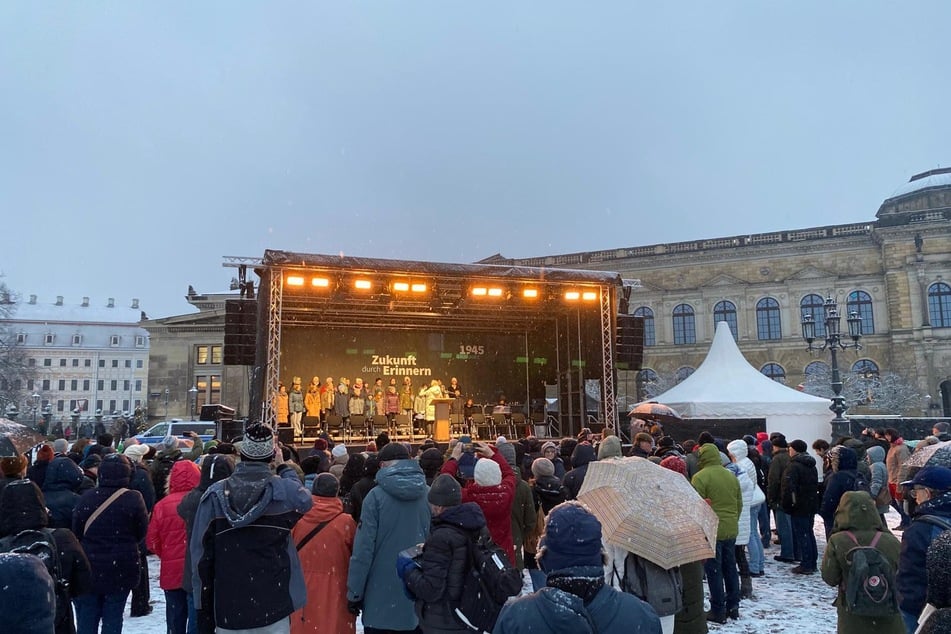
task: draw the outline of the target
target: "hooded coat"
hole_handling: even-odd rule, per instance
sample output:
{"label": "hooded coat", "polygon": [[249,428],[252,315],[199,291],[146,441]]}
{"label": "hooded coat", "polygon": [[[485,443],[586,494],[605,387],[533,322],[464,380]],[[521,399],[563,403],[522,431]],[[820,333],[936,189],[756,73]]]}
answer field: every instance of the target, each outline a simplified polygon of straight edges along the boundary
{"label": "hooded coat", "polygon": [[781,489],[782,510],[790,515],[799,517],[815,515],[819,509],[819,490],[818,475],[815,458],[805,452],[793,456],[783,474]]}
{"label": "hooded coat", "polygon": [[735,475],[740,485],[742,501],[742,510],[738,520],[738,531],[735,541],[735,546],[744,546],[748,545],[750,538],[750,514],[754,492],[756,485],[742,470],[740,466],[735,463],[728,463],[725,467]]}
{"label": "hooded coat", "polygon": [[742,492],[739,481],[734,474],[722,466],[719,449],[713,443],[706,443],[699,449],[698,456],[699,471],[690,481],[702,498],[707,499],[719,519],[717,534],[717,541],[737,538],[739,530],[739,520],[743,506]]}
{"label": "hooded coat", "polygon": [[522,596],[504,606],[492,634],[521,634],[534,631],[545,632],[549,634],[579,634],[593,632],[600,634],[662,634],[660,620],[650,606],[633,595],[621,592],[603,583],[603,570],[599,567],[577,567],[551,572],[552,576],[560,576],[569,584],[584,592],[590,599],[586,600],[577,594],[553,587],[545,587],[534,593]]}
{"label": "hooded coat", "polygon": [[819,514],[822,518],[827,529],[827,537],[831,532],[834,522],[837,508],[843,495],[849,491],[855,490],[857,475],[857,455],[852,449],[843,446],[838,449],[838,457],[837,464],[834,464],[834,471],[825,482],[825,488],[819,510]]}
{"label": "hooded coat", "polygon": [[[70,599],[91,590],[91,579],[89,563],[82,547],[72,532],[65,528],[55,528],[49,532],[58,551],[62,578],[67,582],[66,586],[55,584],[56,602],[55,634],[65,634],[75,632]],[[39,488],[30,480],[19,480],[4,489],[4,493],[0,498],[0,534],[11,535],[26,530],[43,530],[48,528],[48,516],[43,495]],[[3,593],[9,592],[9,588],[4,588]],[[9,615],[4,615],[5,624]]]}
{"label": "hooded coat", "polygon": [[328,522],[298,553],[307,591],[307,604],[291,616],[291,634],[317,633],[336,634],[352,634],[355,630],[355,616],[348,611],[346,599],[347,573],[354,542],[356,524],[351,516],[343,512],[343,505],[339,498],[313,496],[313,506],[292,529],[293,542],[297,544],[321,522]]}
{"label": "hooded coat", "polygon": [[[514,501],[516,485],[516,477],[514,472],[499,452],[495,452],[491,458],[480,457],[479,460],[494,460],[499,466],[502,479],[500,485],[488,486],[479,485],[473,480],[468,480],[462,489],[462,502],[475,502],[482,509],[488,529],[493,541],[507,553],[510,563],[515,564],[514,539],[512,533],[512,508]],[[441,471],[446,474],[455,475],[457,468],[456,460],[451,459],[446,461]]]}
{"label": "hooded coat", "polygon": [[228,629],[251,629],[275,623],[302,607],[306,599],[306,590],[295,546],[290,537],[290,530],[312,506],[311,494],[304,489],[296,472],[289,465],[280,465],[275,476],[266,463],[246,460],[237,465],[231,477],[210,486],[199,503],[189,547],[193,564],[192,583],[195,608],[200,611],[213,610],[216,626]]}
{"label": "hooded coat", "polygon": [[89,561],[92,572],[92,593],[99,595],[114,594],[132,590],[139,583],[140,569],[139,544],[145,537],[148,526],[148,516],[143,498],[139,492],[127,489],[109,505],[86,529],[86,523],[94,512],[121,488],[128,488],[133,467],[126,456],[114,454],[105,458],[99,468],[97,487],[83,494],[76,506],[73,517],[72,530],[81,543]]}
{"label": "hooded coat", "polygon": [[398,460],[390,463],[376,474],[376,486],[364,497],[347,579],[347,601],[362,602],[362,622],[365,627],[412,630],[418,625],[413,603],[403,592],[403,585],[397,574],[395,563],[399,552],[425,541],[429,531],[431,518],[424,475],[416,460]]}
{"label": "hooded coat", "polygon": [[571,459],[572,468],[565,476],[563,481],[566,491],[566,496],[568,500],[573,500],[577,498],[583,483],[587,470],[588,464],[596,460],[596,454],[593,446],[586,443],[579,443],[572,452]]}
{"label": "hooded coat", "polygon": [[54,528],[62,528],[71,529],[73,511],[80,498],[78,491],[83,483],[84,475],[76,463],[67,457],[56,457],[49,465],[42,489],[50,516],[49,527]]}
{"label": "hooded coat", "polygon": [[[884,529],[873,501],[865,491],[844,492],[835,515],[832,534],[828,540],[821,566],[822,579],[829,585],[839,589],[834,603],[837,607],[838,622],[837,634],[865,634],[872,631],[878,634],[902,634],[906,631],[900,614],[897,610],[892,616],[884,618],[857,616],[849,613],[845,606],[843,589],[851,567],[848,552],[857,545],[846,532],[852,533],[858,543],[864,546],[870,545],[876,533]],[[884,531],[875,547],[896,570],[898,565],[900,544],[894,536]]]}
{"label": "hooded coat", "polygon": [[927,599],[927,580],[926,557],[927,550],[934,538],[942,532],[941,528],[921,519],[921,515],[935,515],[943,517],[947,521],[951,521],[951,491],[940,494],[917,507],[910,525],[902,534],[901,547],[901,555],[896,580],[899,592],[899,603],[901,610],[917,615],[921,613]]}
{"label": "hooded coat", "polygon": [[[885,464],[885,451],[880,445],[872,445],[866,449],[866,459],[870,468],[870,493],[873,499],[878,495],[882,487],[888,488],[888,477],[887,468]],[[878,513],[883,514],[888,511],[889,505],[887,504],[877,505]]]}
{"label": "hooded coat", "polygon": [[185,522],[177,513],[178,506],[187,493],[199,483],[201,474],[197,465],[189,461],[179,461],[173,465],[169,478],[169,492],[154,507],[146,537],[146,546],[161,559],[160,578],[160,587],[164,590],[173,590],[182,588],[182,584],[186,555],[187,543]]}
{"label": "hooded coat", "polygon": [[417,598],[416,611],[419,616],[421,629],[428,634],[461,633],[470,631],[452,614],[452,606],[460,600],[469,566],[469,543],[475,541],[486,526],[485,518],[479,506],[474,503],[464,503],[460,505],[445,508],[440,515],[433,518],[430,534],[426,540],[418,568],[410,569],[405,578],[406,588]]}

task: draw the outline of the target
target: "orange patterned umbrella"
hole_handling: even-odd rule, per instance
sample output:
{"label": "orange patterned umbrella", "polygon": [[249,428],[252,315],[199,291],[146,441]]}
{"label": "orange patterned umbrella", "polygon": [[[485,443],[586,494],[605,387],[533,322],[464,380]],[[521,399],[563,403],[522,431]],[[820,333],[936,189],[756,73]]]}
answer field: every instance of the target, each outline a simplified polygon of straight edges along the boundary
{"label": "orange patterned umbrella", "polygon": [[663,424],[683,420],[678,412],[669,406],[653,401],[644,401],[636,404],[628,414],[632,418],[657,421]]}
{"label": "orange patterned umbrella", "polygon": [[634,457],[590,462],[578,499],[587,505],[601,522],[605,541],[641,556],[666,569],[683,564],[714,557],[718,517],[683,475],[659,466],[643,458]]}

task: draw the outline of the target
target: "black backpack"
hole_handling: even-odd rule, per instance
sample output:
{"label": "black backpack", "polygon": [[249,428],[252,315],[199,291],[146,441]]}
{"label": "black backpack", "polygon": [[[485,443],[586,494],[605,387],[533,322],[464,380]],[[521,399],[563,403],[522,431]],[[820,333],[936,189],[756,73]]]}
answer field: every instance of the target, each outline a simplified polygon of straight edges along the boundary
{"label": "black backpack", "polygon": [[[7,553],[27,554],[35,556],[43,562],[54,583],[54,590],[58,597],[68,590],[68,582],[64,577],[57,545],[50,529],[28,529],[0,538],[0,552]],[[63,607],[57,599],[56,624],[62,623],[66,616],[66,609],[71,609],[68,602]]]}
{"label": "black backpack", "polygon": [[648,560],[632,553],[628,553],[624,561],[623,576],[620,580],[621,589],[625,592],[636,596],[650,605],[660,617],[673,615],[683,610],[683,583],[680,568],[676,567],[667,570]]}
{"label": "black backpack", "polygon": [[458,604],[451,606],[453,614],[462,625],[475,632],[491,633],[502,607],[509,597],[517,595],[522,589],[522,577],[518,570],[511,565],[504,551],[493,542],[487,533],[483,532],[477,540],[469,540],[469,556],[470,564],[464,581],[462,593]]}
{"label": "black backpack", "polygon": [[849,571],[843,586],[845,607],[848,612],[857,616],[872,617],[889,617],[899,612],[894,569],[881,552],[875,548],[882,534],[879,530],[868,546],[861,546],[851,531],[844,531],[856,545],[846,553],[846,560],[849,565]]}

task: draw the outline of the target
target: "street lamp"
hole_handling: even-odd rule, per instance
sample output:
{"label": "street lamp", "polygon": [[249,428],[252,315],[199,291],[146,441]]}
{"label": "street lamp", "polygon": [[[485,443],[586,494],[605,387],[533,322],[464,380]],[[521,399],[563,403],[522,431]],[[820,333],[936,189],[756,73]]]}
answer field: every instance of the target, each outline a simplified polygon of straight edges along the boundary
{"label": "street lamp", "polygon": [[164,401],[165,409],[165,415],[164,417],[165,421],[168,421],[168,409],[169,395],[170,391],[169,388],[165,388],[165,394],[164,392],[165,397]]}
{"label": "street lamp", "polygon": [[191,413],[191,420],[194,420],[196,407],[198,390],[194,385],[188,390]]}
{"label": "street lamp", "polygon": [[41,397],[38,392],[34,392],[31,396],[32,402],[32,426],[35,431],[37,428],[37,410],[38,412]]}
{"label": "street lamp", "polygon": [[[833,438],[851,436],[849,421],[842,416],[847,408],[841,395],[842,386],[837,357],[837,350],[861,349],[860,340],[862,336],[862,320],[857,312],[851,311],[847,319],[848,332],[851,342],[844,341],[840,329],[840,318],[837,302],[831,297],[826,297],[823,307],[824,313],[825,336],[820,351],[829,350],[831,354],[831,386],[834,394],[830,408],[835,414],[832,424]],[[816,339],[816,324],[812,313],[803,316],[801,324],[803,337],[807,343],[807,350],[814,351],[813,343]]]}

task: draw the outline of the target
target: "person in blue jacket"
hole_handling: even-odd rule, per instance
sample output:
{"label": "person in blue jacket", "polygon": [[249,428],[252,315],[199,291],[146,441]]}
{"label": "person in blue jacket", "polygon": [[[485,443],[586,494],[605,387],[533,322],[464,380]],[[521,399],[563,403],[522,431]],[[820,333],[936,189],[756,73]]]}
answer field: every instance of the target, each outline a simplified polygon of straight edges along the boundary
{"label": "person in blue jacket", "polygon": [[922,468],[911,481],[902,482],[901,486],[912,486],[918,504],[909,527],[903,532],[899,564],[896,579],[899,595],[899,606],[908,631],[913,633],[917,627],[917,621],[927,601],[927,583],[926,554],[929,546],[936,536],[951,525],[951,469],[939,465]]}
{"label": "person in blue jacket", "polygon": [[377,486],[370,490],[362,502],[360,521],[355,538],[348,574],[347,587],[347,600],[350,611],[355,614],[361,613],[365,633],[413,631],[419,626],[413,602],[403,591],[403,584],[398,575],[396,564],[400,551],[424,543],[429,533],[431,520],[425,476],[418,462],[411,459],[405,446],[400,443],[388,443],[379,453],[380,469],[376,476]]}
{"label": "person in blue jacket", "polygon": [[547,586],[531,594],[521,597],[503,607],[492,634],[622,634],[661,634],[662,630],[659,618],[651,606],[633,595],[621,592],[605,584],[604,577],[601,523],[584,505],[575,500],[557,505],[548,515],[545,531],[540,540],[537,561],[547,575]]}

